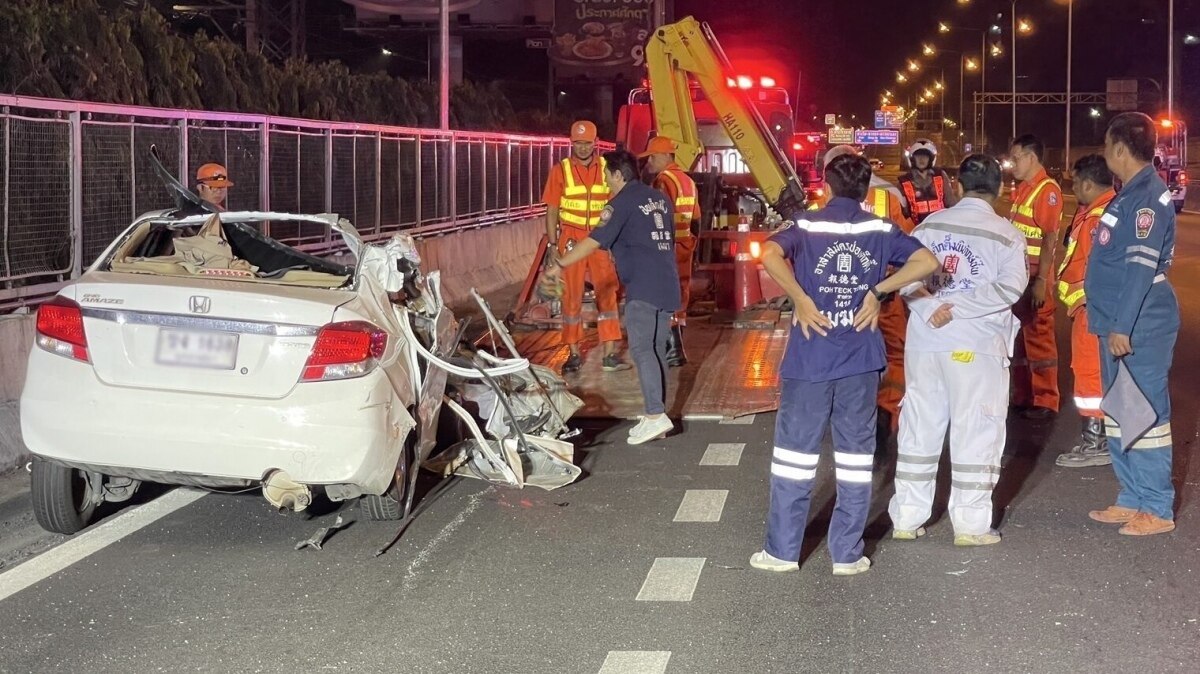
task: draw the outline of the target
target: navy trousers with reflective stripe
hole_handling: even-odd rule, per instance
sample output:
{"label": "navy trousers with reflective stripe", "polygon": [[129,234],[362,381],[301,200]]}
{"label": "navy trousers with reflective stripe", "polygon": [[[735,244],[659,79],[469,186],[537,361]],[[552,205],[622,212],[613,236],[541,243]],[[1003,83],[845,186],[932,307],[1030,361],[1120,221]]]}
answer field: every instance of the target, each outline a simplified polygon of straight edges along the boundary
{"label": "navy trousers with reflective stripe", "polygon": [[[1122,359],[1139,388],[1155,410],[1157,418],[1154,426],[1126,452],[1121,450],[1120,429],[1111,418],[1106,418],[1106,429],[1113,468],[1120,485],[1116,505],[1138,510],[1166,519],[1172,519],[1175,491],[1171,480],[1173,447],[1170,423],[1171,409],[1168,386],[1168,376],[1179,327],[1178,308],[1173,293],[1167,298],[1161,298],[1156,302],[1146,301],[1131,336],[1133,352]],[[1112,386],[1117,374],[1116,360],[1110,355],[1106,339],[1100,338],[1102,376],[1105,392]]]}
{"label": "navy trousers with reflective stripe", "polygon": [[775,558],[798,561],[804,537],[820,449],[828,425],[832,430],[837,490],[836,506],[829,527],[829,547],[834,563],[853,563],[862,556],[864,530],[870,506],[876,426],[876,400],[880,376],[877,371],[820,383],[783,379],[780,407],[777,414],[770,484],[770,505],[764,549]]}

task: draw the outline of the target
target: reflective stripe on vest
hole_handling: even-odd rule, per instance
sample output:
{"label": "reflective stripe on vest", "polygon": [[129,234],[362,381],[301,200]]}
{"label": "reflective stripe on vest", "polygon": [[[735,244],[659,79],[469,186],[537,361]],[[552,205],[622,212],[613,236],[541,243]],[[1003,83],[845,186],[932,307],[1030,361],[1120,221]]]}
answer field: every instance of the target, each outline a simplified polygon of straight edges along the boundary
{"label": "reflective stripe on vest", "polygon": [[575,175],[570,158],[563,159],[560,164],[564,180],[564,190],[559,202],[559,222],[583,228],[590,229],[599,226],[601,213],[611,194],[604,175],[606,163],[601,156],[600,161],[600,180],[596,185],[589,186],[576,182]]}
{"label": "reflective stripe on vest", "polygon": [[700,214],[695,183],[684,173],[675,169],[665,169],[660,174],[664,179],[670,180],[675,187],[674,212],[675,233],[676,239],[692,236],[691,223],[700,219]]}
{"label": "reflective stripe on vest", "polygon": [[888,218],[890,214],[887,191],[882,188],[874,187],[869,189],[874,193],[873,199],[870,198],[862,203],[863,210],[873,214],[881,218]]}
{"label": "reflective stripe on vest", "polygon": [[1044,231],[1038,226],[1034,217],[1034,204],[1043,189],[1050,184],[1056,184],[1053,179],[1047,177],[1040,182],[1023,202],[1013,206],[1011,221],[1025,236],[1027,240],[1027,254],[1031,262],[1036,263],[1041,253],[1044,236]]}
{"label": "reflective stripe on vest", "polygon": [[[1084,284],[1082,279],[1076,282],[1069,282],[1061,280],[1073,258],[1078,242],[1078,236],[1072,236],[1067,245],[1063,260],[1058,269],[1059,280],[1056,287],[1058,298],[1068,310],[1072,310],[1078,304],[1082,303],[1085,299]],[[1107,204],[1090,210],[1085,217],[1084,222],[1089,218],[1100,218],[1106,209]],[[1073,230],[1072,234],[1080,233]]]}
{"label": "reflective stripe on vest", "polygon": [[932,213],[945,208],[945,188],[943,176],[939,174],[933,176],[932,180],[935,196],[931,199],[919,199],[916,193],[914,183],[910,180],[902,180],[900,184],[910,205],[911,211],[915,220],[920,220]]}

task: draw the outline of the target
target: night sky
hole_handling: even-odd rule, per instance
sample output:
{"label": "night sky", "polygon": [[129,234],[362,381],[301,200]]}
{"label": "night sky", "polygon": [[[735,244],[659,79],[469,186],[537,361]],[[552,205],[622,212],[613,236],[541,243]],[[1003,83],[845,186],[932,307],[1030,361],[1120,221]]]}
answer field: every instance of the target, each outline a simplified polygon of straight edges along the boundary
{"label": "night sky", "polygon": [[[931,42],[941,49],[979,52],[979,33],[937,34],[937,21],[980,29],[992,23],[997,12],[1004,12],[1003,58],[989,61],[988,90],[1007,92],[1011,87],[1009,0],[974,0],[965,7],[952,0],[760,0],[754,3],[725,0],[676,0],[676,16],[692,15],[710,23],[735,66],[750,71],[763,68],[795,92],[798,72],[801,78],[799,117],[828,113],[857,114],[860,121],[875,108],[885,87],[901,97],[906,89],[896,87],[895,72],[910,58],[918,58],[928,70],[932,62],[944,69],[948,96],[946,104],[947,117],[958,117],[958,55],[944,53],[933,59],[921,57],[921,43]],[[1075,0],[1073,92],[1104,92],[1106,77],[1149,77],[1166,84],[1167,0]],[[1018,91],[1064,91],[1066,83],[1066,0],[1017,0],[1017,16],[1034,20],[1034,34],[1017,38]],[[1176,91],[1176,108],[1193,109],[1190,119],[1200,119],[1200,46],[1182,47],[1182,71]],[[1022,108],[1018,123],[1049,136],[1062,133],[1063,109],[1057,106],[1038,110]],[[1175,0],[1177,33],[1200,33],[1200,0]],[[1075,143],[1089,143],[1092,127],[1085,108],[1079,109]],[[967,73],[965,85],[968,95],[978,87],[978,77]],[[996,118],[1007,117],[1007,111],[996,110]],[[927,71],[921,82],[932,83]]]}
{"label": "night sky", "polygon": [[[946,87],[946,117],[958,118],[958,54],[944,53],[932,58],[921,57],[921,44],[928,41],[941,49],[979,53],[979,32],[937,33],[939,19],[964,28],[987,28],[1000,12],[1003,35],[988,38],[1003,45],[1004,56],[989,60],[988,91],[1008,92],[1011,88],[1009,14],[1011,0],[972,0],[965,5],[949,0],[674,0],[676,18],[692,15],[710,24],[733,62],[744,74],[771,76],[795,95],[799,88],[797,115],[801,126],[828,113],[858,116],[857,123],[868,123],[884,88],[893,91],[902,101],[915,86],[897,87],[894,74],[911,58],[918,58],[925,68],[917,82],[930,85],[932,68],[943,68]],[[1166,84],[1167,0],[1074,0],[1074,92],[1104,92],[1106,77],[1142,77]],[[1018,91],[1062,92],[1066,84],[1066,0],[1017,0],[1017,16],[1035,22],[1035,32],[1017,40]],[[545,103],[545,54],[525,49],[521,40],[481,39],[476,35],[465,47],[464,74],[473,80],[504,80],[507,92],[518,107],[536,107]],[[386,41],[396,57],[381,60],[377,38],[310,30],[309,47],[314,58],[340,58],[358,69],[386,68],[392,75],[423,78],[428,72],[424,37],[411,35]],[[1176,29],[1179,37],[1176,97],[1177,115],[1200,129],[1200,46],[1182,46],[1182,37],[1189,32],[1200,37],[1200,0],[1175,0]],[[1045,136],[1048,144],[1061,145],[1064,122],[1062,106],[1021,107],[1018,118],[1020,129]],[[329,25],[348,21],[353,12],[342,0],[309,0],[309,24]],[[1073,115],[1075,145],[1100,143],[1107,114],[1098,119],[1089,118],[1088,106],[1078,106]],[[987,126],[994,143],[1006,143],[1011,125],[1008,108],[990,107]],[[979,88],[979,76],[968,72],[964,81],[967,93],[964,129],[971,129],[969,95]],[[1150,99],[1158,95],[1154,83],[1143,83]]]}

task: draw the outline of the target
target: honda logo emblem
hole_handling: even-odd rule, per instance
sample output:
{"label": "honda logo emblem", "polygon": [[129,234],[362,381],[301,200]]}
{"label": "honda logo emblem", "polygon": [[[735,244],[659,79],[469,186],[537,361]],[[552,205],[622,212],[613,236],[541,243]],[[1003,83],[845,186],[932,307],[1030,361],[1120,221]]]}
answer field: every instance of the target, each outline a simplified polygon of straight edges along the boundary
{"label": "honda logo emblem", "polygon": [[208,314],[211,308],[211,298],[206,296],[190,296],[189,307],[191,312],[201,314]]}

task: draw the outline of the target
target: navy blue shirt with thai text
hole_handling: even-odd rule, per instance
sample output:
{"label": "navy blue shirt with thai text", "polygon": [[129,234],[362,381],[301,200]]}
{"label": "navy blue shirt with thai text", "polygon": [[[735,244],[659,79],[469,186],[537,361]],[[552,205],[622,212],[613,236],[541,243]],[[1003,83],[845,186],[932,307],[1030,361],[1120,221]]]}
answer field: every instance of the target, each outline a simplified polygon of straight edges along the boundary
{"label": "navy blue shirt with thai text", "polygon": [[855,314],[870,289],[885,278],[888,266],[901,267],[923,244],[903,231],[896,224],[865,211],[860,203],[850,198],[834,197],[825,208],[800,215],[794,224],[773,234],[769,240],[779,245],[792,265],[798,283],[833,325],[824,337],[813,332],[807,340],[798,326],[793,326],[781,369],[782,378],[817,382],[828,381],[884,369],[886,362],[883,338],[878,330],[855,331],[853,325]]}
{"label": "navy blue shirt with thai text", "polygon": [[673,204],[663,193],[639,181],[626,184],[609,202],[601,214],[601,225],[591,232],[590,237],[598,242],[601,248],[612,252],[620,281],[625,286],[626,299],[645,301],[661,310],[674,311],[680,308],[681,296],[675,257]]}

